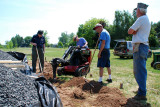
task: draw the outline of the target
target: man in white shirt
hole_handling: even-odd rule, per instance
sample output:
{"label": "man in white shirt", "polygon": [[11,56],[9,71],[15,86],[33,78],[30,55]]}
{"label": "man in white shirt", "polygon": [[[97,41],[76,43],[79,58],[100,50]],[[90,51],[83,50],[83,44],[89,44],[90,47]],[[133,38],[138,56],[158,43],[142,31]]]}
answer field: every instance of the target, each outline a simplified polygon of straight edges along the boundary
{"label": "man in white shirt", "polygon": [[147,10],[148,5],[147,5],[143,3],[138,3],[136,10],[137,19],[133,25],[129,28],[128,33],[129,34],[133,34],[132,38],[133,48],[133,63],[134,75],[137,82],[139,86],[138,92],[136,96],[133,97],[133,99],[138,100],[147,100],[146,95],[146,89],[147,71],[146,66],[147,56],[149,47],[148,41],[149,43],[148,39],[150,32],[151,26],[147,14],[146,16]]}

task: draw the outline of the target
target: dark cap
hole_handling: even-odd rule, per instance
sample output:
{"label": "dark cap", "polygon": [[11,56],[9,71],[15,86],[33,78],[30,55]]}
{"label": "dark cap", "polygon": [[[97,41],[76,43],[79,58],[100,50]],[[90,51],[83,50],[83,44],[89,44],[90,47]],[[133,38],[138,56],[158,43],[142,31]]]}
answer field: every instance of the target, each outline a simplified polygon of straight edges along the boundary
{"label": "dark cap", "polygon": [[93,29],[94,30],[99,27],[102,27],[102,25],[98,23],[98,25],[97,23]]}
{"label": "dark cap", "polygon": [[43,30],[38,30],[37,34],[42,35],[43,34]]}
{"label": "dark cap", "polygon": [[133,10],[137,10],[137,8],[140,8],[147,9],[148,5],[147,5],[143,3],[138,3],[137,6],[138,7]]}

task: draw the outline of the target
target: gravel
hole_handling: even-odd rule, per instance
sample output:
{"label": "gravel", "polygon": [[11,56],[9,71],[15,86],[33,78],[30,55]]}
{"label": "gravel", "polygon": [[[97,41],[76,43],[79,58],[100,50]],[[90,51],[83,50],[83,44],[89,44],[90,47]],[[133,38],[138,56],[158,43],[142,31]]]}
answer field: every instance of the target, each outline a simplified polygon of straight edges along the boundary
{"label": "gravel", "polygon": [[13,57],[9,54],[5,52],[0,50],[0,60],[8,60],[17,61],[17,59]]}
{"label": "gravel", "polygon": [[14,71],[11,69],[6,67],[1,64],[0,65],[0,107],[5,106],[10,107],[15,106],[13,107],[21,106],[25,107],[39,103],[39,99],[37,89],[35,85],[35,80],[25,75],[18,71]]}

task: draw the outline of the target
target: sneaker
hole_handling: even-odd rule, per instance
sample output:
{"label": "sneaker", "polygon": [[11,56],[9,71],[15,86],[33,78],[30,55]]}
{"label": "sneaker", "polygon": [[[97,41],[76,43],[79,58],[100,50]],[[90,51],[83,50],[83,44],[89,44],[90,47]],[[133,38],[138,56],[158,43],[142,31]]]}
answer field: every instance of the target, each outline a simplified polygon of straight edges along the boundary
{"label": "sneaker", "polygon": [[147,100],[146,96],[142,96],[137,94],[138,95],[136,95],[132,98],[135,100]]}
{"label": "sneaker", "polygon": [[112,79],[108,79],[105,81],[108,81],[108,83],[112,83]]}
{"label": "sneaker", "polygon": [[102,80],[101,82],[97,82],[100,83],[102,86],[103,84]]}

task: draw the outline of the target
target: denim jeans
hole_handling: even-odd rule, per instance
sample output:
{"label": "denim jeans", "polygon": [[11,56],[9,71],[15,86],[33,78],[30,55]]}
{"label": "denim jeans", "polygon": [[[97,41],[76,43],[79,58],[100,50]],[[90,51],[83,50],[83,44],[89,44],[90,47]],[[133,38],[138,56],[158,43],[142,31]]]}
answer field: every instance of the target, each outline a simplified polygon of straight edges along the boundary
{"label": "denim jeans", "polygon": [[146,96],[146,91],[147,93],[146,87],[147,73],[146,64],[148,52],[149,47],[147,45],[141,44],[140,43],[138,52],[133,53],[133,60],[134,74],[137,84],[138,82],[139,87],[138,91],[138,95]]}

